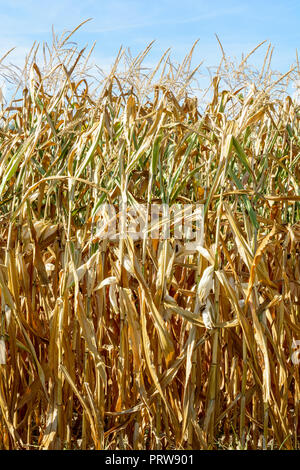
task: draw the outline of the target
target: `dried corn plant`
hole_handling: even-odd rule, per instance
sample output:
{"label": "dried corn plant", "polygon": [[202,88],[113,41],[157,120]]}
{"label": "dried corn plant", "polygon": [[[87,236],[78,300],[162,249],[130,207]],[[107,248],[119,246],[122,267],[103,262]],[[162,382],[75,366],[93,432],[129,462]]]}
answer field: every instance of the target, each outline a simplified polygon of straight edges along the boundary
{"label": "dried corn plant", "polygon": [[[245,78],[235,86],[222,87],[222,68],[212,78],[213,98],[201,115],[196,98],[186,92],[195,71],[191,69],[192,50],[179,68],[171,67],[167,53],[152,73],[141,68],[149,47],[118,74],[118,59],[109,76],[102,83],[98,95],[90,91],[90,82],[85,76],[86,56],[74,46],[68,49],[68,34],[49,53],[49,63],[40,66],[35,52],[27,62],[22,98],[2,108],[0,136],[0,280],[1,309],[0,338],[0,449],[156,449],[299,448],[299,412],[300,210],[300,110],[288,95],[281,98],[271,94],[286,76],[263,82],[264,71],[249,83],[245,80],[246,60],[239,67]],[[189,246],[176,240],[171,226],[169,238],[102,238],[105,225],[98,212],[104,203],[114,206],[117,220],[120,200],[146,206],[146,223],[151,203],[203,205],[203,242]]]}

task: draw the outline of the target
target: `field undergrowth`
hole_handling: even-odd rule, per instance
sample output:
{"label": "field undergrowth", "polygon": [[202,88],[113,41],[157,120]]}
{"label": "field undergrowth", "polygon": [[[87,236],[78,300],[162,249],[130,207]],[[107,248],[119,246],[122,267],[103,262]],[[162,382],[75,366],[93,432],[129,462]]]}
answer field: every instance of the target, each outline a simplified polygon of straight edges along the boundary
{"label": "field undergrowth", "polygon": [[[91,93],[89,54],[70,43],[71,34],[54,38],[53,49],[45,47],[41,58],[34,46],[24,69],[19,99],[2,106],[0,132],[0,293],[1,299],[0,358],[0,449],[279,449],[299,449],[300,228],[300,106],[284,91],[286,84],[300,72],[297,66],[282,77],[272,73],[270,62],[272,51],[269,46],[262,70],[252,73],[246,57],[234,68],[224,54],[221,65],[212,75],[208,103],[201,107],[200,98],[193,95],[190,88],[199,70],[191,70],[192,50],[178,68],[171,64],[167,52],[153,71],[145,70],[142,65],[151,47],[126,62],[127,68],[117,68],[125,54],[120,53],[111,72],[99,85],[97,92]],[[203,207],[202,241],[191,246],[175,238],[173,225],[168,238],[102,238],[104,223],[98,213],[104,202],[113,206],[118,220],[120,201],[135,207],[142,204],[146,207],[146,224],[152,203],[163,203],[172,208],[177,204]]]}

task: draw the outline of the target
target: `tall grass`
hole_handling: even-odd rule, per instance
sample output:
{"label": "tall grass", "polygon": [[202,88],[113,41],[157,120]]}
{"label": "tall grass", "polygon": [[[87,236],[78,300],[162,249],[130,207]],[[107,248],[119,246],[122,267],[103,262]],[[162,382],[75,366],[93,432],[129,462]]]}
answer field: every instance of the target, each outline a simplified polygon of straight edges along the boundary
{"label": "tall grass", "polygon": [[[283,90],[294,69],[280,78],[270,70],[271,51],[269,47],[262,70],[254,72],[247,67],[248,56],[236,67],[225,56],[211,79],[211,100],[203,110],[188,90],[197,71],[191,69],[192,50],[179,67],[171,66],[167,52],[154,71],[143,70],[143,62],[151,46],[119,71],[120,53],[109,76],[92,92],[86,53],[69,44],[70,34],[54,40],[52,50],[45,46],[42,63],[34,45],[20,78],[21,98],[2,108],[0,136],[0,290],[1,298],[0,449],[134,449],[299,448],[299,413],[300,383],[296,341],[300,339],[299,314],[300,288],[300,165],[300,109]],[[173,204],[204,204],[204,245],[189,249],[171,236],[168,240],[146,238],[135,241],[129,237],[115,241],[98,237],[98,208],[105,202],[119,206],[120,198],[149,207],[153,201]]]}

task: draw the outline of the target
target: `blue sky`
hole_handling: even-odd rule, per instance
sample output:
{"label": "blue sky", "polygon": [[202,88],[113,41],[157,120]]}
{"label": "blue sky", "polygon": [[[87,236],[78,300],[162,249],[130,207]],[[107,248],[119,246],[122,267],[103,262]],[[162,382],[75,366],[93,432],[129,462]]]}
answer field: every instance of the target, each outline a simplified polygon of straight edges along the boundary
{"label": "blue sky", "polygon": [[[72,29],[82,21],[88,18],[94,18],[77,32],[74,38],[80,45],[97,43],[92,59],[101,67],[107,68],[113,61],[121,45],[130,48],[133,54],[142,50],[152,39],[156,40],[148,60],[154,64],[166,49],[171,47],[173,60],[181,61],[196,39],[200,39],[194,55],[195,64],[204,60],[204,67],[218,65],[221,54],[215,35],[219,36],[226,53],[233,57],[240,57],[243,52],[247,53],[263,40],[270,41],[275,47],[273,59],[273,68],[285,72],[296,59],[295,49],[300,47],[300,0],[228,0],[224,1],[190,0],[52,0],[43,6],[40,1],[26,0],[14,0],[6,1],[0,0],[0,56],[12,47],[17,47],[10,57],[11,62],[22,63],[34,40],[41,41],[51,41],[51,29],[53,24],[57,32]],[[263,46],[260,52],[252,58],[252,62],[260,64],[268,46]]]}

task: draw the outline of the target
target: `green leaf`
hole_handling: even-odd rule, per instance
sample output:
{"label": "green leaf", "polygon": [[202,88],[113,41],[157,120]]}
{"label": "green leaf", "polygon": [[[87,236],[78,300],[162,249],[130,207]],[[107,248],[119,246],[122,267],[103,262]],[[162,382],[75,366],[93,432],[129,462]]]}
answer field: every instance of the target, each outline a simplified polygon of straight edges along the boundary
{"label": "green leaf", "polygon": [[103,116],[105,115],[102,115],[101,119],[98,125],[97,131],[95,131],[94,138],[91,146],[85,157],[77,170],[76,169],[75,177],[79,178],[82,173],[89,163],[93,156],[95,152],[99,142],[103,126]]}
{"label": "green leaf", "polygon": [[196,142],[198,137],[196,133],[191,138],[190,142],[182,159],[176,171],[174,176],[171,180],[170,184],[168,188],[168,195],[171,196],[177,181],[188,158],[190,153]]}
{"label": "green leaf", "polygon": [[0,197],[1,197],[6,184],[7,184],[10,179],[14,176],[18,168],[18,167],[23,155],[33,140],[34,136],[30,136],[24,143],[17,151],[10,161],[3,176],[2,175],[2,180],[0,186]]}
{"label": "green leaf", "polygon": [[291,139],[292,137],[293,139],[293,134],[294,136],[292,128],[290,124],[287,124],[286,128],[288,133]]}
{"label": "green leaf", "polygon": [[247,156],[244,151],[243,149],[235,137],[232,137],[232,141],[238,157],[240,161],[245,168],[253,178],[255,182],[255,176],[252,169],[251,169]]}
{"label": "green leaf", "polygon": [[152,175],[154,175],[156,171],[158,162],[159,153],[161,140],[162,140],[162,136],[160,136],[156,138],[153,146],[151,164],[151,171]]}
{"label": "green leaf", "polygon": [[[257,230],[260,228],[260,227],[257,221],[256,214],[253,208],[247,195],[242,195],[241,197],[243,201],[250,218],[252,223]],[[244,190],[243,186],[241,182],[237,176],[233,171],[231,167],[228,167],[228,172],[230,176],[234,181],[235,184],[239,190]]]}

